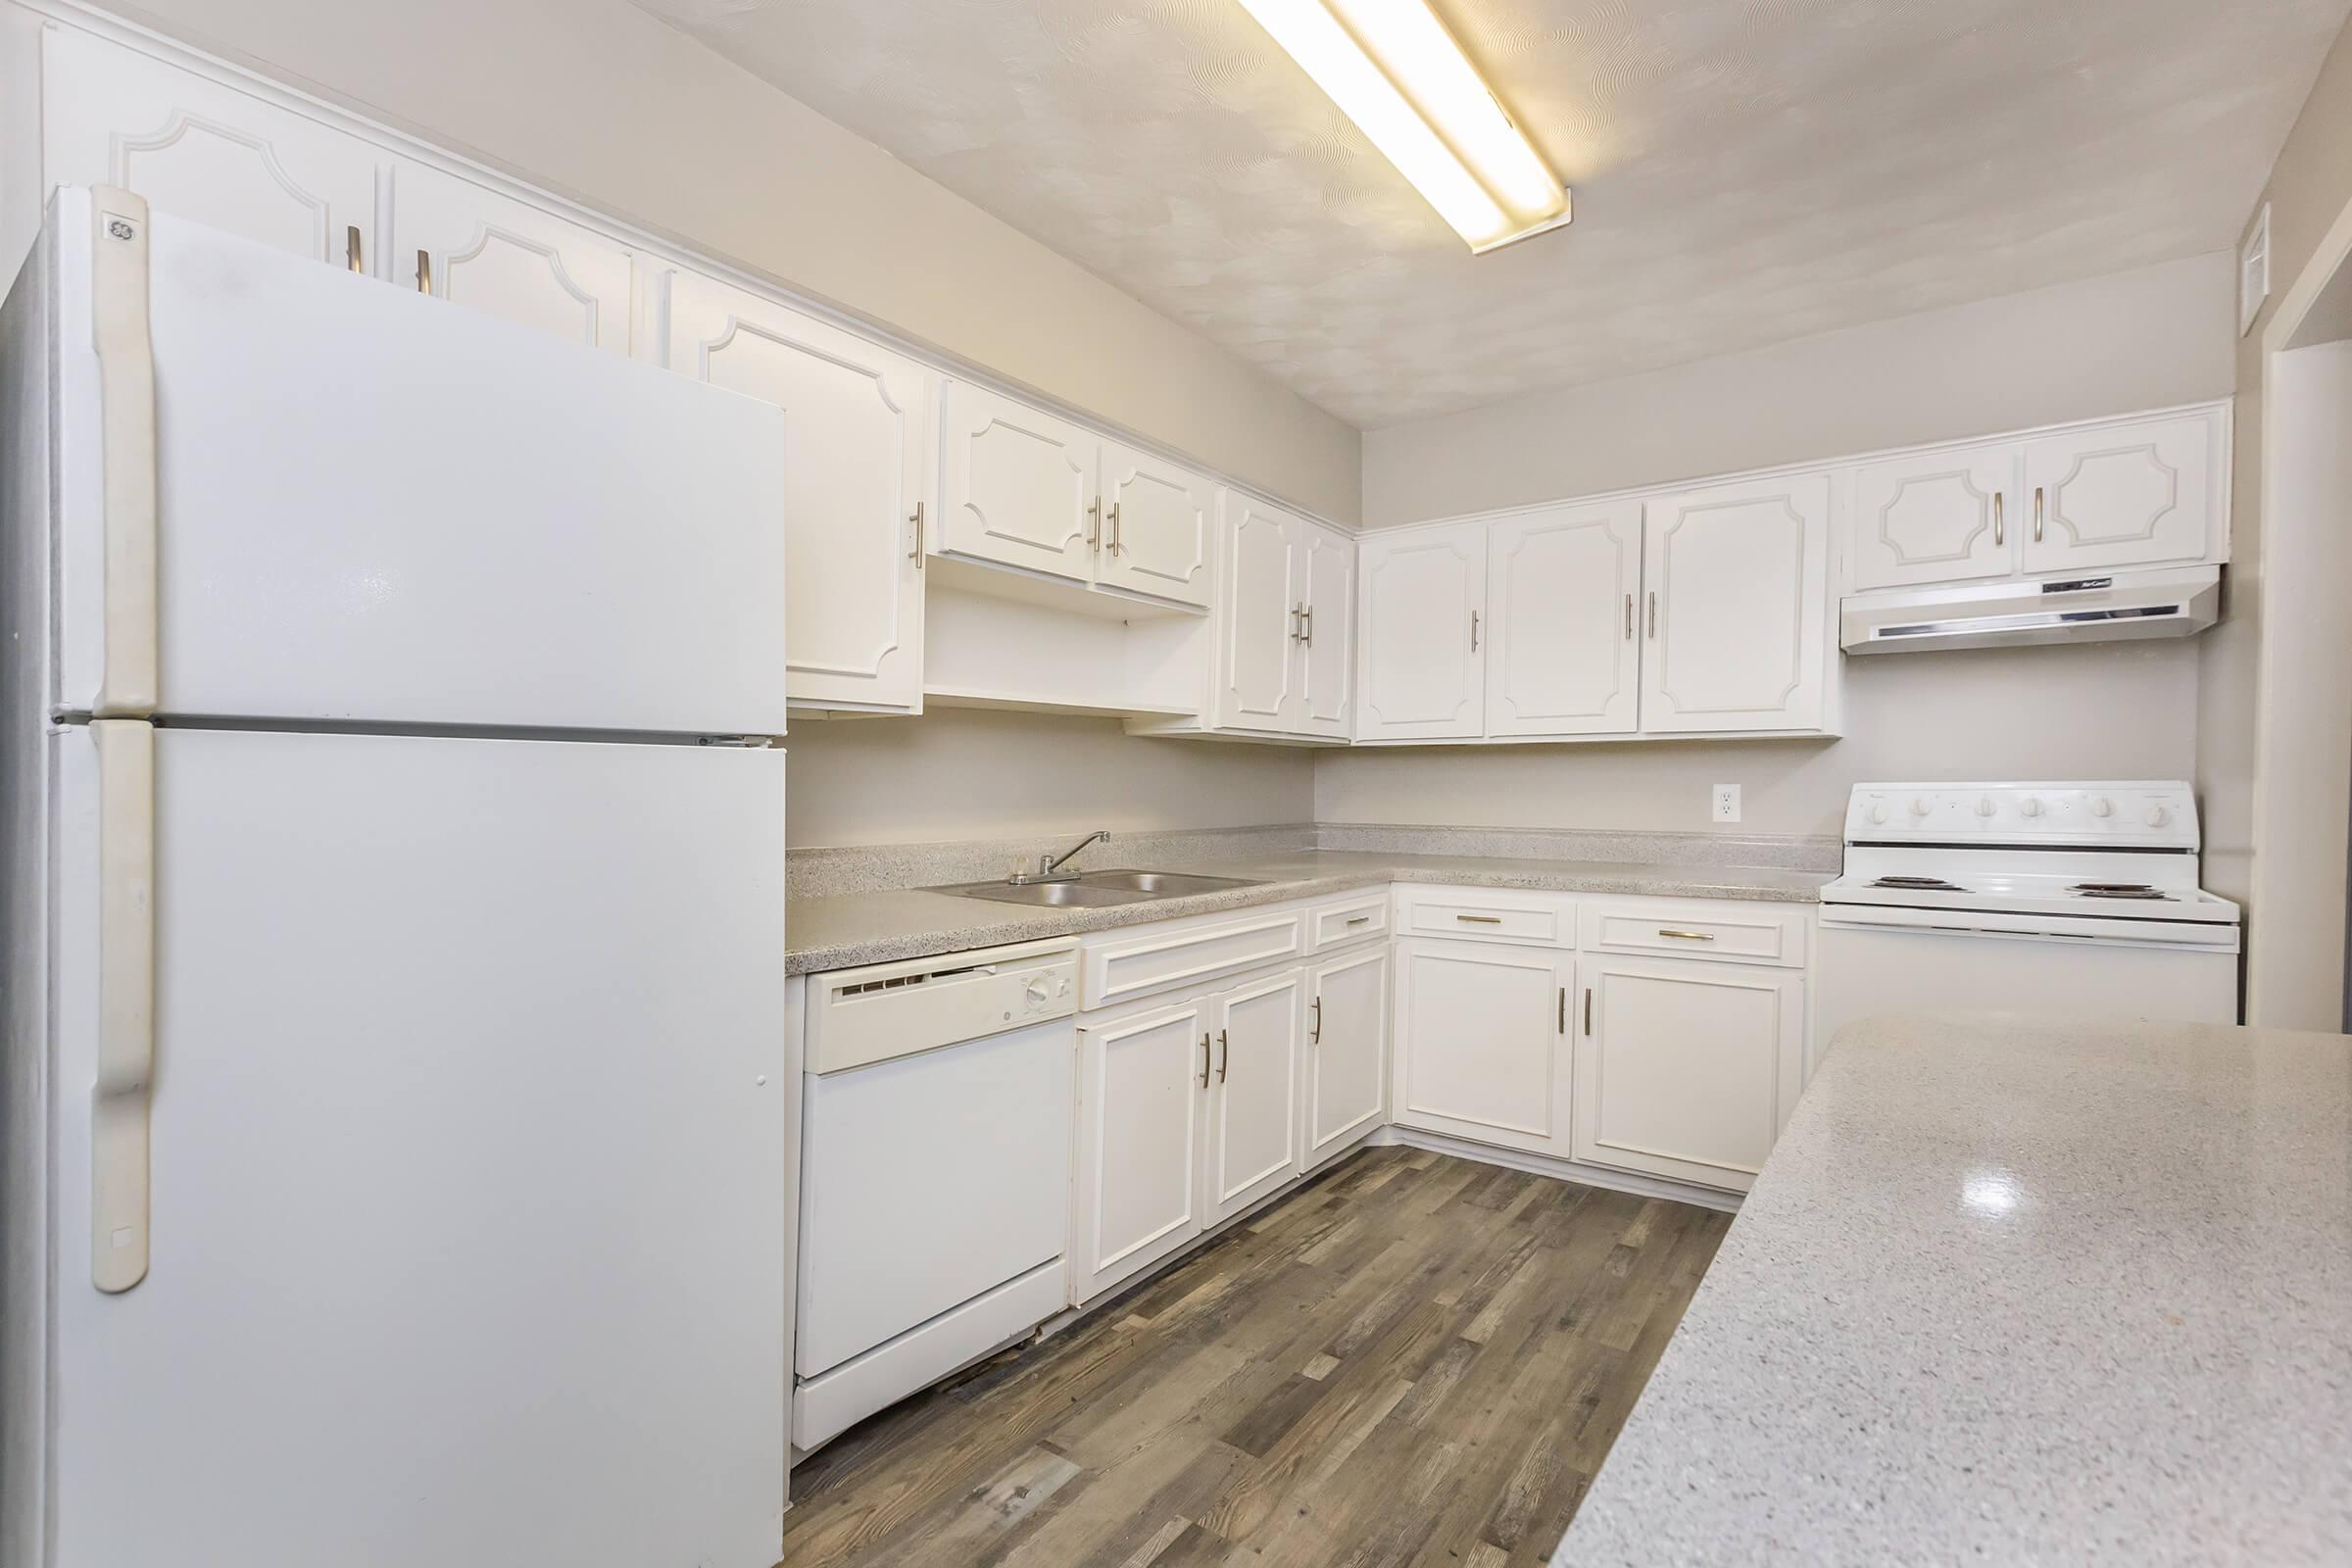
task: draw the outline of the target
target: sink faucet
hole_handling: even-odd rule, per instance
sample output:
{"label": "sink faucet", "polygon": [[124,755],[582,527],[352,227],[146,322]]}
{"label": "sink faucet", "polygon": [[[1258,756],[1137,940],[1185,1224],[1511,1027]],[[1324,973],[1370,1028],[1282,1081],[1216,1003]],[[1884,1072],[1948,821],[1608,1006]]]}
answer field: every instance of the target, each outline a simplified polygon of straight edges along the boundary
{"label": "sink faucet", "polygon": [[1112,837],[1110,830],[1098,830],[1058,857],[1040,854],[1036,872],[1032,875],[1015,874],[1010,880],[1017,883],[1049,877],[1062,865],[1096,843],[1108,840]]}

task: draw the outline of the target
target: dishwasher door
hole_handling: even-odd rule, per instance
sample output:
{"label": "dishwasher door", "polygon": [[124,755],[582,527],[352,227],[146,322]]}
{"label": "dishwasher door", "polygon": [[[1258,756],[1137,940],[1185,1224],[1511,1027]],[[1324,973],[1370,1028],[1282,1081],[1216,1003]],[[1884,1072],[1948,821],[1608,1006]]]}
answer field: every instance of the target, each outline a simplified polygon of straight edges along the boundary
{"label": "dishwasher door", "polygon": [[[806,1084],[796,1372],[810,1380],[1063,1255],[1067,1238],[1069,1166],[1074,1111],[1076,1040],[1073,1021],[1065,1017],[846,1070],[808,1076]],[[1064,1286],[1055,1270],[1053,1305],[1030,1324],[1063,1305]]]}

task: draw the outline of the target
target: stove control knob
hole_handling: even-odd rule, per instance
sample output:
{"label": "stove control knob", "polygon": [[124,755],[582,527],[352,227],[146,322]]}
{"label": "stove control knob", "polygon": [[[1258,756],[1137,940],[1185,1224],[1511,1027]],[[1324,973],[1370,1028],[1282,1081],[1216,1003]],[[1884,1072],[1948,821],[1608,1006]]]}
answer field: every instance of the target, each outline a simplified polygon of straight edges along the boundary
{"label": "stove control knob", "polygon": [[1909,808],[1912,815],[1916,817],[1924,817],[1928,815],[1932,807],[1926,798],[1915,798],[1911,801]]}
{"label": "stove control knob", "polygon": [[2028,818],[2036,818],[2042,814],[2043,807],[2037,798],[2028,797],[2022,801],[2020,808],[2024,816]]}
{"label": "stove control knob", "polygon": [[2171,814],[2163,805],[2150,805],[2144,814],[2144,821],[2149,828],[2160,828],[2168,822]]}
{"label": "stove control knob", "polygon": [[1990,797],[1981,797],[1975,808],[1976,813],[1981,817],[1991,817],[1995,812],[1995,804]]}
{"label": "stove control knob", "polygon": [[1886,812],[1884,807],[1873,805],[1867,808],[1865,815],[1870,823],[1877,824],[1883,823],[1886,819]]}
{"label": "stove control knob", "polygon": [[2090,803],[2090,808],[2094,816],[2103,818],[2112,815],[2114,809],[2112,802],[2104,797],[2096,797]]}

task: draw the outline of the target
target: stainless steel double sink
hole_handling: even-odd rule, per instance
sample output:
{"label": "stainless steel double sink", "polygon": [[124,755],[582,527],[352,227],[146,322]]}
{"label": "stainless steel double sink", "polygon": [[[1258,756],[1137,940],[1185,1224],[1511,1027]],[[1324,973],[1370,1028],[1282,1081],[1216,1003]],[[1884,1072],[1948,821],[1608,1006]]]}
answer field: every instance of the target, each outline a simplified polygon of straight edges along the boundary
{"label": "stainless steel double sink", "polygon": [[952,885],[924,890],[953,896],[1038,906],[1110,906],[1255,885],[1250,879],[1199,874],[1117,868],[1067,874],[1019,881],[1002,880]]}

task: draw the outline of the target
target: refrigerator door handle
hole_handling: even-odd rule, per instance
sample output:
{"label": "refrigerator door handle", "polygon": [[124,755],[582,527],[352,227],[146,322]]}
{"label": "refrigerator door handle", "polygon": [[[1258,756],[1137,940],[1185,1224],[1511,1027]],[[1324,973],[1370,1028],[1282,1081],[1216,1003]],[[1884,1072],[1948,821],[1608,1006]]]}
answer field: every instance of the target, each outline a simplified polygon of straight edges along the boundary
{"label": "refrigerator door handle", "polygon": [[114,186],[93,187],[93,334],[100,374],[103,514],[103,656],[93,714],[98,717],[145,717],[158,707],[157,598],[157,474],[154,369],[149,316],[149,210],[144,198]]}
{"label": "refrigerator door handle", "polygon": [[98,719],[90,725],[99,762],[99,1040],[92,1102],[92,1282],[98,1290],[111,1294],[128,1290],[143,1280],[149,1264],[149,1117],[155,1049],[154,793],[154,727],[137,719]]}

